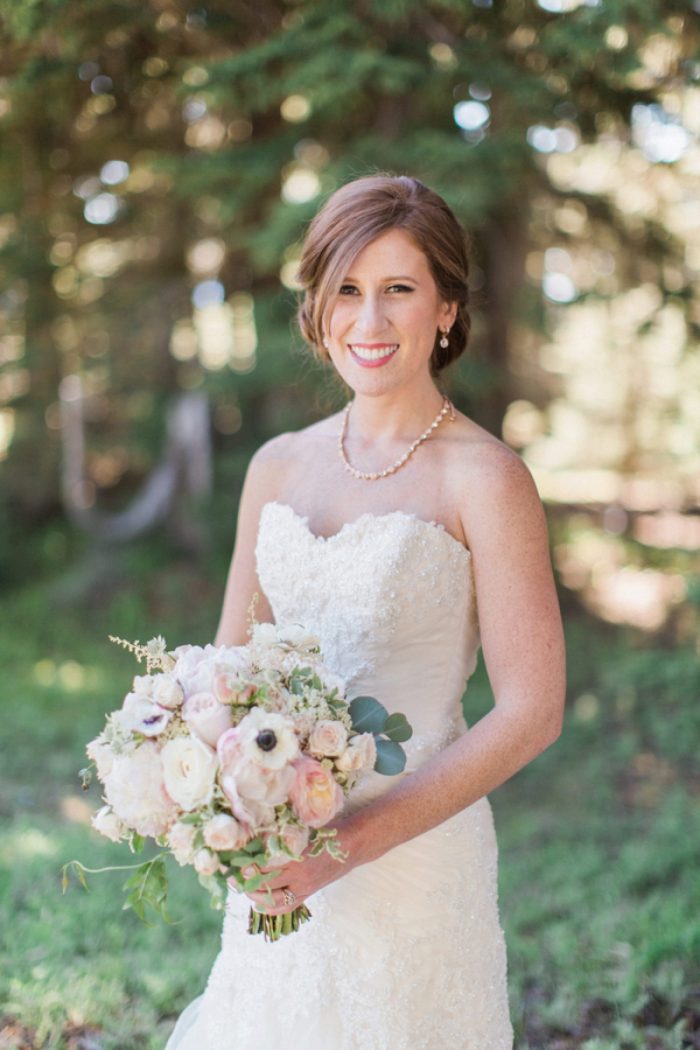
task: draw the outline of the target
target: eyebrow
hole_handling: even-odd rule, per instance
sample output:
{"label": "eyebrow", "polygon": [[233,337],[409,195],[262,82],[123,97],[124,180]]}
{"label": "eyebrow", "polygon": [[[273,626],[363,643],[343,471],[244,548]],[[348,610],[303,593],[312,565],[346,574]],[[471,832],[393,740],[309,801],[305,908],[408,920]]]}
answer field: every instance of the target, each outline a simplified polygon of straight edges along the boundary
{"label": "eyebrow", "polygon": [[[388,281],[409,280],[415,283],[418,283],[417,279],[409,275],[394,275],[381,278],[381,280]],[[344,279],[347,281],[354,281],[358,284],[357,279],[351,276],[348,276]]]}

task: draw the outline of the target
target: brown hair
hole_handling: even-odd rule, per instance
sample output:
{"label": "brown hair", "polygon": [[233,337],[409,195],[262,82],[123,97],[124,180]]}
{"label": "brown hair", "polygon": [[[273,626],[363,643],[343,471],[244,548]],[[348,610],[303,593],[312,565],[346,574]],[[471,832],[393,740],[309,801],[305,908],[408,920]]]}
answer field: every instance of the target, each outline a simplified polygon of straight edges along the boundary
{"label": "brown hair", "polygon": [[305,294],[298,308],[297,319],[302,335],[320,359],[329,360],[323,344],[324,321],[330,304],[356,255],[380,234],[395,228],[405,230],[425,254],[441,300],[458,303],[456,318],[448,336],[448,347],[442,348],[439,343],[441,333],[437,331],[429,368],[433,377],[464,352],[468,342],[471,324],[468,308],[468,251],[466,234],[446,202],[419,180],[409,176],[378,173],[353,180],[336,190],[326,201],[309,225],[304,242],[297,278]]}

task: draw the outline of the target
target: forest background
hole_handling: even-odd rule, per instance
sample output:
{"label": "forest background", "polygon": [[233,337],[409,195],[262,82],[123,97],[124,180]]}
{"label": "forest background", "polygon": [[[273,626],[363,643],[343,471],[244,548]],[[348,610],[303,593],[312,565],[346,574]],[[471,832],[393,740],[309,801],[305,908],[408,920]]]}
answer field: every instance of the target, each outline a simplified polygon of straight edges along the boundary
{"label": "forest background", "polygon": [[[135,667],[106,635],[206,644],[215,632],[244,472],[251,453],[269,436],[306,425],[343,405],[348,393],[306,352],[294,327],[295,271],[305,227],[325,197],[349,178],[379,170],[413,173],[443,194],[471,234],[474,326],[470,349],[445,378],[457,406],[524,455],[545,502],[568,643],[569,683],[565,732],[555,747],[493,796],[501,850],[501,909],[509,945],[512,1012],[520,1049],[700,1047],[700,881],[695,860],[698,831],[698,629],[700,598],[700,299],[695,278],[700,260],[700,2],[657,0],[386,0],[348,4],[335,0],[217,0],[200,4],[163,0],[0,0],[0,566],[3,679],[0,785],[0,1043],[1,1047],[161,1048],[179,1010],[200,990],[218,947],[219,922],[190,872],[172,872],[175,926],[147,929],[119,910],[120,879],[113,875],[61,896],[59,867],[74,855],[94,864],[130,862],[88,826],[99,799],[79,791],[83,747],[127,690]],[[492,702],[482,666],[464,701],[469,722]]]}

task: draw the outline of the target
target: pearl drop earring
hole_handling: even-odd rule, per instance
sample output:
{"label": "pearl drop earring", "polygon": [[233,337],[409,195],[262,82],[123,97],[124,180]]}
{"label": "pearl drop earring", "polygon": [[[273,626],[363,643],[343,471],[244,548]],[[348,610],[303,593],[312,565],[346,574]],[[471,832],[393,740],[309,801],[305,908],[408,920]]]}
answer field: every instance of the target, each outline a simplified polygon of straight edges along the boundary
{"label": "pearl drop earring", "polygon": [[439,345],[444,349],[449,346],[449,342],[448,337],[449,329],[444,329],[446,330],[442,330],[442,337]]}

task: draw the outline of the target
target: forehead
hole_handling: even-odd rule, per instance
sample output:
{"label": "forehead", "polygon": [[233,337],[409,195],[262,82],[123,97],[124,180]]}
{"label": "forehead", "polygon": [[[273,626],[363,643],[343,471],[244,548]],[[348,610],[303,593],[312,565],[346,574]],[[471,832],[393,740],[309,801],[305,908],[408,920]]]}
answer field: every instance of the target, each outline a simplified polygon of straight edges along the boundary
{"label": "forehead", "polygon": [[410,235],[400,228],[384,232],[364,247],[354,258],[348,269],[348,276],[359,276],[363,273],[375,273],[379,275],[415,275],[416,278],[430,273],[426,256]]}

